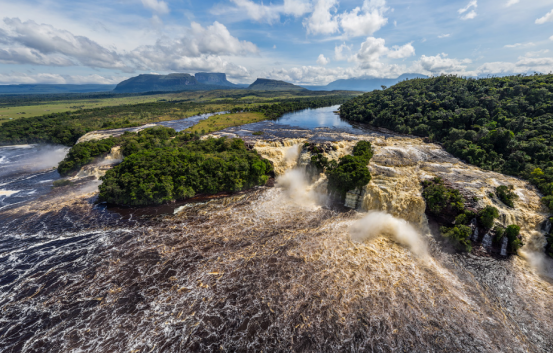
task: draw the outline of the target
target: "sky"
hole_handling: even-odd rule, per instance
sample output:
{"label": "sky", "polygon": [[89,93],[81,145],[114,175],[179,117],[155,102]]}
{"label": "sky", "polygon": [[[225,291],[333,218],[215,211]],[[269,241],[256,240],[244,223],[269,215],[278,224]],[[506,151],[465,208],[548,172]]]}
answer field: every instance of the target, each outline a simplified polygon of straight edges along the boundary
{"label": "sky", "polygon": [[429,75],[452,74],[468,76],[539,72],[552,72],[553,0],[309,0],[201,0],[16,0],[0,0],[0,84],[44,83],[71,84],[101,83],[114,84],[138,74],[184,72],[225,72],[230,81],[236,83],[251,83],[257,78],[267,78],[307,85],[325,85],[335,80],[366,76],[395,78],[404,73],[417,73]]}

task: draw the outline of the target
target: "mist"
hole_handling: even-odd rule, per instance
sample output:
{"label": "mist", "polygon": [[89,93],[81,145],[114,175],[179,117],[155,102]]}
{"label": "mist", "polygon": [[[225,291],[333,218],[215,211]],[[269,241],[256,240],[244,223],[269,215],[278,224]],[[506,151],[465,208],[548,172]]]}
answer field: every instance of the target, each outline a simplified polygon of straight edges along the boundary
{"label": "mist", "polygon": [[359,220],[350,227],[349,231],[352,240],[360,242],[366,242],[381,236],[385,236],[409,248],[411,252],[421,257],[426,257],[428,253],[426,243],[418,231],[410,224],[406,221],[395,217],[387,213],[375,211],[376,212],[370,212],[363,218]]}
{"label": "mist", "polygon": [[317,183],[313,184],[310,184],[304,170],[300,169],[291,169],[293,170],[288,170],[282,175],[278,176],[276,180],[277,187],[283,192],[279,201],[285,203],[292,203],[304,207],[315,207],[324,204],[327,199],[327,195],[323,193],[319,193],[316,189]]}
{"label": "mist", "polygon": [[11,174],[15,171],[20,172],[30,172],[51,169],[57,167],[59,162],[63,160],[68,152],[69,148],[61,145],[23,145],[19,146],[10,146],[0,148],[0,155],[2,162],[0,165],[0,176]]}

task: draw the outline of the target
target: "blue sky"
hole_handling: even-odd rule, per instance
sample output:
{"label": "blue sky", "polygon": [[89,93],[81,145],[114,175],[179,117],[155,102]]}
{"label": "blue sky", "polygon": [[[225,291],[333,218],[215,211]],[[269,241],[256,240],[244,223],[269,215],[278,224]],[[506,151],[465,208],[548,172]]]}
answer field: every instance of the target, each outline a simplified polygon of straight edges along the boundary
{"label": "blue sky", "polygon": [[197,1],[187,0],[102,0],[90,1],[0,0],[0,84],[35,83],[115,83],[140,73],[201,72],[226,72],[230,81],[249,84],[259,77],[285,80],[293,83],[321,85],[339,79],[364,76],[395,78],[403,73],[478,75],[552,71],[552,0],[454,0],[448,1],[414,0],[276,0],[272,1],[246,0]]}

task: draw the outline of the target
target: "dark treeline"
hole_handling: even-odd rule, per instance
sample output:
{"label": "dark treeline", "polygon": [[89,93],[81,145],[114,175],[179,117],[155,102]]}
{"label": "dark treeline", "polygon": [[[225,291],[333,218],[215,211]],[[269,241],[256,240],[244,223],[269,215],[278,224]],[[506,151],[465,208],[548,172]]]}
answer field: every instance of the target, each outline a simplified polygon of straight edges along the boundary
{"label": "dark treeline", "polygon": [[341,106],[341,117],[351,120],[386,128],[401,133],[427,137],[432,141],[442,143],[447,151],[468,162],[482,168],[520,177],[531,181],[545,196],[544,203],[552,209],[552,167],[553,147],[552,138],[553,74],[541,75],[537,74],[529,76],[520,75],[479,79],[468,79],[455,76],[443,76],[426,79],[416,79],[404,81],[382,91],[374,91],[355,98]]}
{"label": "dark treeline", "polygon": [[[54,143],[72,146],[83,135],[91,131],[103,129],[109,129],[138,126],[150,122],[159,121],[158,117],[165,116],[174,119],[186,118],[184,112],[213,112],[212,103],[194,102],[173,100],[131,105],[104,107],[56,113],[41,116],[8,121],[1,125],[0,134],[0,144],[47,143]],[[260,111],[270,118],[277,117],[287,112],[308,108],[313,108],[331,105],[340,104],[351,98],[351,96],[341,95],[304,98],[298,98],[276,99],[276,103],[265,105],[250,105],[230,99],[217,101],[217,104],[236,105],[230,110],[237,111]]]}

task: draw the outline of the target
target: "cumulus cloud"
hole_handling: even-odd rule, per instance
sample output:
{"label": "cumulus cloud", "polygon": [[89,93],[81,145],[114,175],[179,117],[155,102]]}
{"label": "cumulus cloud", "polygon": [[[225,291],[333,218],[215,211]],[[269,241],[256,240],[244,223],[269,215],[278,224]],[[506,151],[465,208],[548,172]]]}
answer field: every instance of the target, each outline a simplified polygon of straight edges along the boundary
{"label": "cumulus cloud", "polygon": [[156,0],[141,0],[144,7],[149,9],[157,13],[164,14],[169,12],[169,10],[168,6],[166,2],[161,0],[160,1]]}
{"label": "cumulus cloud", "polygon": [[507,7],[511,6],[515,4],[519,3],[520,0],[509,0],[506,4]]}
{"label": "cumulus cloud", "polygon": [[471,63],[471,59],[461,59],[463,60],[448,58],[446,53],[442,53],[435,56],[430,56],[422,55],[419,61],[415,63],[415,67],[418,72],[434,74],[451,73],[463,73],[467,67],[467,64]]}
{"label": "cumulus cloud", "polygon": [[[479,74],[489,74],[512,73],[543,72],[542,73],[551,72],[553,63],[552,57],[544,57],[540,58],[534,57],[529,57],[527,52],[526,56],[519,56],[517,63],[507,62],[496,62],[486,63],[478,67],[476,70]],[[534,56],[537,52],[530,54],[530,56]]]}
{"label": "cumulus cloud", "polygon": [[346,12],[340,15],[340,25],[346,35],[354,37],[359,36],[367,36],[371,35],[382,27],[387,23],[388,19],[384,17],[384,13],[387,9],[384,0],[365,0],[363,4],[362,8],[358,7],[354,8],[351,12]]}
{"label": "cumulus cloud", "polygon": [[303,24],[306,29],[308,34],[332,34],[339,31],[339,25],[337,17],[332,15],[331,12],[336,12],[336,6],[339,2],[336,0],[316,0],[315,2],[313,11],[310,17],[304,19]]}
{"label": "cumulus cloud", "polygon": [[230,56],[257,55],[259,49],[253,43],[241,40],[231,35],[227,28],[217,21],[205,28],[194,21],[179,39],[160,38],[154,45],[143,45],[129,52],[118,52],[106,48],[83,36],[77,36],[67,31],[57,29],[50,25],[38,24],[32,21],[23,22],[16,18],[3,20],[8,30],[0,30],[0,42],[5,48],[0,48],[0,63],[15,64],[28,64],[62,66],[81,65],[96,68],[120,69],[125,72],[132,72],[137,69],[144,70],[226,70],[237,78],[248,74],[244,67],[232,64],[221,56]]}
{"label": "cumulus cloud", "polygon": [[313,11],[309,17],[304,19],[303,24],[306,29],[308,34],[333,34],[343,31],[343,37],[369,36],[381,28],[387,23],[388,19],[384,17],[384,13],[388,10],[385,0],[364,0],[361,7],[356,7],[350,11],[346,11],[337,15],[338,0],[315,0]]}
{"label": "cumulus cloud", "polygon": [[[352,46],[346,45],[346,43],[344,43],[339,46],[335,46],[335,60],[339,61],[346,60],[351,57],[350,53],[352,49]],[[349,53],[347,54],[344,52],[348,51]]]}
{"label": "cumulus cloud", "polygon": [[441,34],[443,35],[438,35],[438,38],[445,38],[450,37],[450,34]]}
{"label": "cumulus cloud", "polygon": [[0,42],[10,45],[10,49],[3,49],[0,54],[0,62],[7,63],[31,63],[41,65],[49,65],[66,66],[78,64],[91,67],[125,69],[126,65],[119,54],[102,46],[86,37],[74,35],[68,31],[57,29],[50,25],[38,24],[33,21],[22,22],[19,18],[5,18],[4,23],[8,29],[0,32]]}
{"label": "cumulus cloud", "polygon": [[311,11],[311,5],[309,1],[299,0],[284,0],[283,11],[283,13],[292,15],[296,17],[302,16],[303,15]]}
{"label": "cumulus cloud", "polygon": [[[459,9],[458,12],[461,16],[461,20],[466,20],[476,18],[477,14],[474,9],[477,8],[477,0],[471,0],[466,7]],[[472,8],[474,8],[470,11],[467,11],[471,9]]]}
{"label": "cumulus cloud", "polygon": [[327,65],[327,64],[331,61],[322,54],[320,54],[317,59],[317,64],[323,66]]}
{"label": "cumulus cloud", "polygon": [[359,52],[355,56],[355,60],[359,62],[361,68],[370,68],[382,65],[379,61],[381,57],[385,56],[392,59],[400,59],[415,55],[415,50],[411,43],[408,43],[402,46],[394,46],[391,48],[385,47],[385,40],[382,38],[369,37],[361,44]]}
{"label": "cumulus cloud", "polygon": [[550,21],[551,23],[553,20],[553,10],[552,10],[542,17],[535,20],[535,24],[543,24]]}
{"label": "cumulus cloud", "polygon": [[266,6],[255,3],[249,0],[231,0],[237,7],[245,11],[248,16],[252,19],[256,21],[266,21],[270,23],[278,21],[280,17],[279,12],[275,7],[271,6]]}

